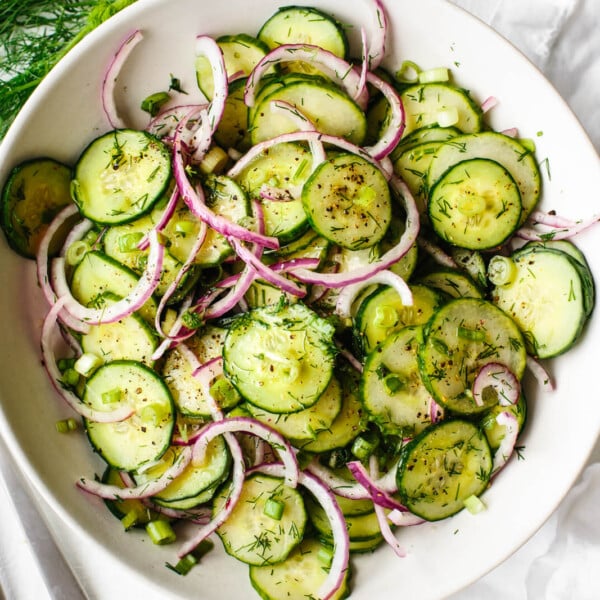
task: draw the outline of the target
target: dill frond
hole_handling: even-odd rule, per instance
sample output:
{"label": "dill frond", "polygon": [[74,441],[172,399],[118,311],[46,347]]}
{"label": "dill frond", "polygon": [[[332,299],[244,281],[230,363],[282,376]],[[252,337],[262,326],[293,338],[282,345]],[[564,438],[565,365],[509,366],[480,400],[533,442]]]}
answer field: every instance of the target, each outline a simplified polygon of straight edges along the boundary
{"label": "dill frond", "polygon": [[59,2],[52,0],[3,0],[0,4],[0,139],[4,136],[8,128],[30,95],[44,77],[67,52],[88,33],[127,5],[131,4],[136,0],[63,0]]}

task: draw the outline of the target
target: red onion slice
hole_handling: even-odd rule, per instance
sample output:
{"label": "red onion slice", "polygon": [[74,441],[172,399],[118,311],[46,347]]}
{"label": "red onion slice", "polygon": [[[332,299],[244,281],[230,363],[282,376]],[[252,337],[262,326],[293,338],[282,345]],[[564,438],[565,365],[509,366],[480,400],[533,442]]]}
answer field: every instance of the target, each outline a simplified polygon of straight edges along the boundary
{"label": "red onion slice", "polygon": [[496,416],[496,420],[499,425],[505,426],[505,434],[499,446],[494,455],[491,476],[496,475],[499,470],[505,465],[513,453],[519,431],[518,421],[515,415],[507,411],[503,411]]}
{"label": "red onion slice", "polygon": [[372,275],[357,283],[351,284],[343,288],[338,297],[335,312],[342,317],[349,317],[351,314],[352,303],[362,289],[370,285],[377,284],[387,285],[395,289],[399,296],[401,301],[404,306],[412,306],[413,302],[413,297],[409,286],[403,278],[389,270],[383,270]]}
{"label": "red onion slice", "polygon": [[381,63],[385,57],[387,36],[389,26],[387,16],[383,4],[380,0],[368,0],[373,6],[373,33],[368,55],[368,65],[370,70],[376,69]]}
{"label": "red onion slice", "polygon": [[360,483],[367,491],[374,504],[384,508],[400,510],[406,510],[405,506],[394,498],[385,490],[380,488],[360,461],[350,461],[346,465],[358,483]]}
{"label": "red onion slice", "polygon": [[528,369],[534,376],[545,392],[550,392],[555,390],[555,384],[551,376],[539,360],[528,355],[526,359],[526,364]]}
{"label": "red onion slice", "polygon": [[128,57],[135,47],[142,39],[143,35],[140,30],[136,30],[124,40],[111,61],[103,79],[102,86],[102,104],[103,110],[111,127],[114,129],[126,127],[125,123],[118,114],[114,96],[116,81],[121,70]]}
{"label": "red onion slice", "polygon": [[192,450],[190,447],[184,447],[179,454],[172,466],[167,469],[157,478],[132,487],[122,487],[104,483],[84,477],[79,478],[76,484],[82,490],[105,499],[116,499],[116,500],[148,498],[157,494],[166,488],[177,477],[182,474],[191,462]]}
{"label": "red onion slice", "polygon": [[529,221],[530,224],[524,226],[516,231],[515,235],[520,238],[530,241],[536,241],[561,240],[568,239],[588,229],[600,221],[600,214],[595,214],[590,217],[576,222],[572,225],[568,226],[561,225],[551,226],[547,226],[542,230],[536,229],[535,225],[542,222],[538,221],[537,223]]}
{"label": "red onion slice", "polygon": [[[312,473],[300,472],[299,477],[299,483],[308,489],[324,510],[329,520],[332,532],[334,544],[334,553],[327,577],[317,592],[317,598],[327,600],[333,596],[341,586],[349,566],[350,544],[346,521],[332,491],[328,486]],[[286,470],[281,464],[274,463],[255,466],[251,472],[260,472],[277,477],[284,477]]]}
{"label": "red onion slice", "polygon": [[103,323],[112,323],[118,321],[131,314],[143,306],[150,298],[160,282],[165,249],[159,242],[157,232],[153,231],[150,235],[150,249],[146,269],[129,295],[114,303],[100,308],[89,308],[77,301],[72,295],[67,283],[63,257],[54,259],[53,266],[55,287],[58,294],[65,297],[64,308],[70,315],[84,323],[95,325]]}
{"label": "red onion slice", "polygon": [[458,268],[456,261],[439,246],[433,242],[424,238],[419,238],[417,241],[419,247],[429,254],[436,262],[442,266],[454,269]]}
{"label": "red onion slice", "polygon": [[510,369],[505,365],[498,363],[492,362],[484,365],[479,371],[474,380],[472,390],[473,396],[477,406],[484,406],[483,394],[486,389],[491,388],[496,392],[499,404],[503,406],[513,405],[518,401],[521,391],[521,385],[518,379]]}
{"label": "red onion slice", "polygon": [[399,95],[392,86],[371,72],[368,72],[366,76],[368,82],[380,91],[384,96],[389,104],[390,110],[390,114],[387,125],[380,138],[373,146],[367,147],[364,149],[375,158],[379,160],[389,155],[398,143],[403,133],[405,125],[405,117],[404,108]]}
{"label": "red onion slice", "polygon": [[241,495],[245,478],[245,468],[244,457],[240,445],[234,437],[226,435],[225,438],[228,444],[233,460],[233,465],[229,495],[222,509],[205,525],[198,530],[191,539],[186,542],[178,551],[178,557],[180,558],[188,554],[196,548],[201,542],[212,534],[221,524],[225,522],[232,512],[236,505]]}
{"label": "red onion slice", "polygon": [[211,440],[220,435],[239,432],[255,435],[263,439],[273,446],[285,467],[285,483],[291,487],[296,487],[298,482],[299,468],[294,449],[286,438],[270,427],[254,419],[247,417],[235,417],[213,422],[203,428],[194,442],[194,449],[193,458],[194,462],[201,462]]}
{"label": "red onion slice", "polygon": [[135,411],[129,404],[122,404],[110,411],[101,411],[93,409],[83,402],[61,382],[62,375],[56,363],[55,356],[51,346],[57,323],[57,318],[67,298],[59,298],[47,314],[42,327],[41,340],[41,348],[43,363],[51,383],[58,394],[75,412],[88,420],[103,423],[120,422],[132,416]]}
{"label": "red onion slice", "polygon": [[360,76],[349,62],[320,47],[308,44],[282,44],[271,51],[260,60],[248,77],[244,97],[244,101],[248,107],[254,106],[257,87],[264,74],[276,64],[299,61],[307,62],[316,67],[330,77],[334,83],[345,90],[351,98],[355,99],[361,108],[365,110],[368,98],[363,87],[361,91]]}
{"label": "red onion slice", "polygon": [[205,222],[213,229],[228,238],[235,238],[264,246],[276,250],[279,246],[278,240],[252,231],[233,222],[222,216],[216,214],[205,203],[201,187],[197,189],[191,184],[187,176],[183,145],[181,134],[186,122],[184,119],[179,125],[173,144],[173,167],[175,179],[181,195],[184,201],[190,210],[196,217]]}

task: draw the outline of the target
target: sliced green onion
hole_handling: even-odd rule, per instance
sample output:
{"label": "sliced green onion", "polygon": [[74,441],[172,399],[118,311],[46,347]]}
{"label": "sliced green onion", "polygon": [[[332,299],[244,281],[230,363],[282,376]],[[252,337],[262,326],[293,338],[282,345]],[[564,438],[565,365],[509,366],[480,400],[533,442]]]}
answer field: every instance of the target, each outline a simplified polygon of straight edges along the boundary
{"label": "sliced green onion", "polygon": [[157,115],[164,104],[169,101],[170,97],[169,93],[164,91],[154,93],[148,96],[142,101],[140,106],[142,110],[149,113],[153,117]]}
{"label": "sliced green onion", "polygon": [[364,435],[360,435],[354,439],[351,449],[351,451],[354,456],[360,460],[365,460],[372,454],[375,449],[377,445],[377,441],[370,440],[363,436]]}
{"label": "sliced green onion", "polygon": [[275,520],[281,520],[284,511],[285,505],[283,501],[272,498],[269,498],[265,503],[264,509],[263,511],[265,515]]}
{"label": "sliced green onion", "polygon": [[196,225],[194,222],[187,220],[182,220],[175,223],[175,229],[176,233],[181,234],[184,236],[195,233]]}
{"label": "sliced green onion", "polygon": [[75,362],[73,368],[80,374],[85,377],[89,376],[92,372],[102,364],[102,359],[98,356],[92,353],[83,353]]}
{"label": "sliced green onion", "polygon": [[123,234],[118,238],[118,243],[119,251],[125,253],[136,251],[138,251],[138,245],[144,236],[144,234],[140,232],[133,232],[129,233]]}
{"label": "sliced green onion", "polygon": [[80,263],[84,256],[90,251],[91,247],[87,242],[83,241],[74,241],[68,248],[65,256],[66,262],[69,266],[75,266]]}
{"label": "sliced green onion", "polygon": [[398,314],[396,310],[392,307],[387,305],[380,305],[376,307],[375,314],[373,320],[373,324],[377,327],[392,327],[397,324],[398,318]]}
{"label": "sliced green onion", "polygon": [[199,314],[194,312],[186,311],[182,316],[182,322],[186,328],[191,329],[198,329],[203,326],[204,322],[202,318]]}
{"label": "sliced green onion", "polygon": [[158,426],[165,416],[163,406],[156,404],[150,404],[142,408],[142,409],[139,413],[140,417],[143,421],[151,423],[154,426]]}
{"label": "sliced green onion", "polygon": [[406,381],[402,378],[395,374],[388,374],[384,379],[384,386],[388,394],[393,395],[403,389],[406,385]]}
{"label": "sliced green onion", "polygon": [[491,259],[488,265],[487,274],[488,278],[493,285],[500,286],[508,285],[513,282],[517,270],[514,262],[511,258],[499,255],[495,255]]}
{"label": "sliced green onion", "polygon": [[318,559],[326,568],[330,567],[333,557],[333,553],[332,549],[327,546],[322,545],[317,554]]}
{"label": "sliced green onion", "polygon": [[188,574],[193,567],[198,563],[198,559],[191,553],[189,553],[181,558],[175,565],[171,565],[167,563],[167,567],[174,571],[180,575],[184,576]]}
{"label": "sliced green onion", "polygon": [[140,516],[138,510],[132,509],[121,518],[121,522],[125,530],[128,530],[139,522]]}
{"label": "sliced green onion", "polygon": [[78,427],[77,421],[73,418],[69,418],[61,420],[56,422],[56,428],[57,432],[62,433],[68,433],[72,431],[75,431]]}
{"label": "sliced green onion", "polygon": [[419,73],[421,72],[421,68],[415,63],[411,61],[404,61],[401,65],[400,69],[396,72],[396,79],[403,83],[417,83],[419,79]]}
{"label": "sliced green onion", "polygon": [[228,380],[224,378],[219,378],[210,386],[210,394],[221,408],[230,408],[234,406],[239,402],[241,398],[238,392]]}
{"label": "sliced green onion", "polygon": [[176,535],[168,521],[158,519],[147,522],[146,530],[152,542],[157,545],[164,545],[172,543],[176,540]]}
{"label": "sliced green onion", "polygon": [[448,68],[442,67],[430,69],[418,73],[418,79],[419,83],[425,84],[426,83],[445,82],[449,81],[449,72]]}
{"label": "sliced green onion", "polygon": [[80,379],[80,375],[74,368],[70,367],[65,370],[62,376],[61,381],[66,385],[72,387],[78,385]]}
{"label": "sliced green onion", "polygon": [[464,500],[464,505],[467,510],[472,514],[477,514],[481,512],[486,509],[486,507],[482,500],[476,495],[472,495]]}
{"label": "sliced green onion", "polygon": [[458,326],[457,333],[460,338],[472,341],[483,341],[486,335],[484,331],[475,329],[471,329],[463,326]]}
{"label": "sliced green onion", "polygon": [[101,399],[103,404],[108,404],[117,403],[121,401],[122,395],[122,390],[119,388],[115,388],[103,393]]}

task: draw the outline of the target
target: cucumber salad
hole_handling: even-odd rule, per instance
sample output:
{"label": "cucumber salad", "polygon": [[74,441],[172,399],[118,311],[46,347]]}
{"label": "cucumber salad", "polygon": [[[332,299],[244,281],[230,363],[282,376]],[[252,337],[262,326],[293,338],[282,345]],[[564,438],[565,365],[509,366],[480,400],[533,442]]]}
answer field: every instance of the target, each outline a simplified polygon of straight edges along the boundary
{"label": "cucumber salad", "polygon": [[148,114],[146,129],[135,129],[122,118],[114,92],[121,68],[137,45],[144,46],[144,31],[135,31],[122,42],[103,76],[101,99],[107,125],[70,166],[44,155],[15,166],[3,187],[0,223],[11,249],[37,262],[37,280],[49,307],[41,331],[42,362],[57,393],[75,415],[57,423],[57,431],[83,434],[106,465],[103,473],[85,473],[73,484],[102,500],[116,518],[115,527],[174,548],[170,570],[192,577],[202,569],[202,557],[216,543],[249,568],[249,581],[261,599],[343,598],[352,591],[351,569],[360,569],[360,553],[390,551],[405,557],[401,529],[451,517],[465,508],[474,514],[485,509],[485,490],[516,453],[528,410],[522,380],[527,371],[547,390],[554,385],[542,361],[568,351],[578,341],[594,307],[594,283],[586,259],[570,239],[595,221],[576,221],[540,210],[541,176],[533,142],[519,137],[518,130],[493,131],[485,116],[496,104],[460,87],[448,67],[410,63],[383,67],[389,21],[381,0],[367,0],[373,18],[358,47],[349,45],[347,24],[315,7],[286,6],[267,16],[259,31],[226,32],[215,38],[199,33],[191,63],[203,101],[192,103],[176,77],[148,97],[131,99]]}

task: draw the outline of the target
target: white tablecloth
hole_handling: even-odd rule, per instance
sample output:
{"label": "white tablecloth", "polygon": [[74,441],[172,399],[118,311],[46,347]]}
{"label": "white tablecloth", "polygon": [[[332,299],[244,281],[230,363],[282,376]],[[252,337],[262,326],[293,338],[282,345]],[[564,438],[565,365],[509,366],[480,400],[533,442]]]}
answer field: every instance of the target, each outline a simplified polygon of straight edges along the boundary
{"label": "white tablecloth", "polygon": [[[598,600],[600,596],[600,520],[597,515],[600,504],[600,444],[598,444],[578,482],[552,517],[529,542],[505,562],[472,586],[452,596],[452,600]],[[596,148],[600,146],[600,0],[450,0],[480,17],[515,44],[544,72],[567,101],[586,129]],[[0,576],[5,596],[12,600],[74,599],[59,582],[46,584],[33,555],[34,548],[54,574],[64,572],[64,567],[52,557],[56,554],[53,538],[71,566],[87,596],[92,599],[111,600],[132,597],[154,600],[159,597],[127,571],[127,584],[123,567],[96,545],[64,526],[43,502],[33,494],[33,498],[54,536],[41,532],[25,532],[10,501],[4,485],[0,485]],[[21,512],[28,510],[26,493],[19,491]]]}

